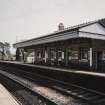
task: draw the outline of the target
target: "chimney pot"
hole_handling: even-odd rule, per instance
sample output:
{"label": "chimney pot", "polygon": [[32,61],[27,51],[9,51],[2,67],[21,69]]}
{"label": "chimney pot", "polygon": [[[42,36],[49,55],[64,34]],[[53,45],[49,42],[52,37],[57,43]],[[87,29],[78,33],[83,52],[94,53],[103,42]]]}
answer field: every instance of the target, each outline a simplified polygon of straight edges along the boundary
{"label": "chimney pot", "polygon": [[59,32],[60,31],[64,30],[64,24],[63,23],[59,23],[58,28]]}

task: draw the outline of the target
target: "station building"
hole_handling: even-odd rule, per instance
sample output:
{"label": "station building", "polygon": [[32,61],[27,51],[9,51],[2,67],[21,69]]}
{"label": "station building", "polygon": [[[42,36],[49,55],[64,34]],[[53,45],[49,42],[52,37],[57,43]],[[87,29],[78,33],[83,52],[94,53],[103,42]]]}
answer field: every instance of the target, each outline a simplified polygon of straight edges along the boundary
{"label": "station building", "polygon": [[30,60],[31,62],[30,63],[41,65],[45,65],[50,66],[69,68],[76,69],[88,70],[93,71],[98,71],[96,70],[104,71],[105,69],[105,19],[100,19],[100,20],[89,22],[77,25],[72,27],[66,28],[64,28],[64,26],[61,22],[59,25],[59,30],[50,34],[40,37],[24,41],[15,43],[13,46],[17,49],[16,52],[16,60],[21,61],[23,61],[27,63],[29,58],[32,60]]}

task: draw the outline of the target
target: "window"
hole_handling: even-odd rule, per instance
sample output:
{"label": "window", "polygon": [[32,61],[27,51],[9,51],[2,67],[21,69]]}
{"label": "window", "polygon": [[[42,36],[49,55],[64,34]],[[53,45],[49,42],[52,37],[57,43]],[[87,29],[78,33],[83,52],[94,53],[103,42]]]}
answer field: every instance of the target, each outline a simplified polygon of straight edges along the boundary
{"label": "window", "polygon": [[41,52],[39,50],[37,53],[37,58],[39,58],[40,60],[41,56]]}
{"label": "window", "polygon": [[89,58],[90,52],[89,54],[88,48],[81,48],[80,51],[80,59],[83,60],[88,60]]}
{"label": "window", "polygon": [[78,50],[76,50],[72,49],[72,59],[78,59]]}
{"label": "window", "polygon": [[68,48],[68,60],[71,60],[72,53],[70,48]]}
{"label": "window", "polygon": [[43,49],[41,52],[41,57],[44,58],[45,58],[45,53]]}
{"label": "window", "polygon": [[58,51],[58,58],[62,58],[62,51]]}
{"label": "window", "polygon": [[51,58],[55,59],[56,57],[56,53],[53,48],[52,50],[51,48],[51,53],[50,51],[51,55]]}
{"label": "window", "polygon": [[63,59],[64,59],[64,52],[59,50],[58,53],[58,58]]}
{"label": "window", "polygon": [[102,60],[105,60],[105,50],[103,51]]}
{"label": "window", "polygon": [[78,58],[78,49],[73,49],[69,48],[68,51],[68,59],[71,60],[77,60]]}

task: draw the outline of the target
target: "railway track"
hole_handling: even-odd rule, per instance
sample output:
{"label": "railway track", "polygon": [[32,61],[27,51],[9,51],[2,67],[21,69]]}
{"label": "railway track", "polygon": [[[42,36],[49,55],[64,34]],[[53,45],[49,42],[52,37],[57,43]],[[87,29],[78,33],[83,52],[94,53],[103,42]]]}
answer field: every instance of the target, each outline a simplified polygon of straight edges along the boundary
{"label": "railway track", "polygon": [[4,87],[5,85],[5,87],[11,94],[19,104],[20,105],[56,105],[54,104],[48,100],[47,100],[36,93],[31,91],[25,87],[18,83],[5,76],[1,74],[0,75],[0,82]]}
{"label": "railway track", "polygon": [[24,70],[25,69],[20,69],[12,67],[8,67],[2,66],[1,69],[5,71],[16,75],[29,80],[30,81],[37,83],[41,85],[44,85],[62,93],[69,96],[69,95],[72,96],[76,98],[78,98],[87,102],[93,105],[105,105],[105,94],[89,89],[84,88],[73,84],[60,81],[53,78],[51,78],[47,76],[43,76],[39,74],[32,73]]}
{"label": "railway track", "polygon": [[[0,70],[0,74],[7,77],[12,80],[27,88],[33,92],[31,93],[36,93],[42,97],[46,100],[47,100],[48,103],[51,103],[49,104],[44,104],[45,105],[71,105],[72,98],[69,96],[64,95],[59,92],[55,91],[55,90],[45,86],[42,86],[38,84],[35,83],[37,82],[32,82],[32,79],[30,82],[29,79],[22,78],[18,76],[14,75],[14,73],[8,73],[6,70],[5,72],[2,68],[2,70]],[[74,103],[74,101],[72,105],[76,105]],[[40,104],[40,105],[44,105],[42,104]]]}

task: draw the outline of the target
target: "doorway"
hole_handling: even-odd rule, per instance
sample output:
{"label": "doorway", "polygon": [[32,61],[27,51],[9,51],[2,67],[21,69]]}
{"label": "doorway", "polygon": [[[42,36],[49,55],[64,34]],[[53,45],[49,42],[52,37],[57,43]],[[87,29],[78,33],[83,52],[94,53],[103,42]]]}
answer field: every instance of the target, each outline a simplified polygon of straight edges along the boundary
{"label": "doorway", "polygon": [[101,72],[102,68],[102,51],[98,51],[97,54],[97,70],[100,70]]}

